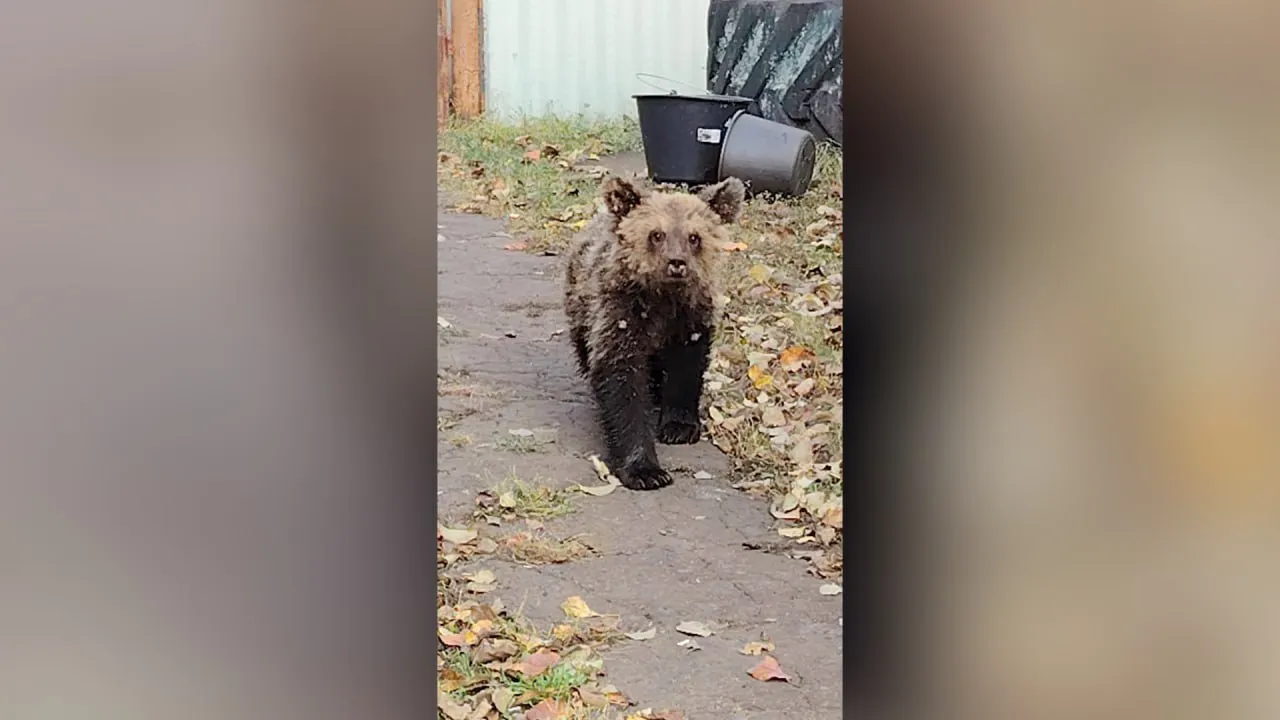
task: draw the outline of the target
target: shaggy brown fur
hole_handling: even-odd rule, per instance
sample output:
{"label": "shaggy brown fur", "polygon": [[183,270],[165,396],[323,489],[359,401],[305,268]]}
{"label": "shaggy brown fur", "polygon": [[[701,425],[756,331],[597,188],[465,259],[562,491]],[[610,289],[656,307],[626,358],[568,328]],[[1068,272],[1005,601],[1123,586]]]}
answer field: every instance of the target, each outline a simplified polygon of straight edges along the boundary
{"label": "shaggy brown fur", "polygon": [[[565,306],[581,372],[589,381],[600,408],[607,449],[607,462],[625,486],[634,489],[655,489],[672,483],[669,474],[659,466],[654,439],[667,444],[694,444],[700,438],[699,403],[714,327],[713,304],[720,247],[727,239],[727,225],[737,220],[746,190],[741,181],[731,178],[694,194],[649,192],[613,177],[602,187],[606,210],[594,217],[569,249],[565,279]],[[656,434],[648,419],[652,406],[660,408]]]}

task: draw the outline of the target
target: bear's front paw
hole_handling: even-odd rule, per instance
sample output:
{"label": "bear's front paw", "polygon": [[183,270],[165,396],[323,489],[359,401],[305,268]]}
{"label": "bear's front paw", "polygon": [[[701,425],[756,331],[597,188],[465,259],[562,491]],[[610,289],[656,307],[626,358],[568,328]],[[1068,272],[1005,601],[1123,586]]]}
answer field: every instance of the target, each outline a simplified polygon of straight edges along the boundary
{"label": "bear's front paw", "polygon": [[624,466],[619,474],[619,479],[623,486],[633,490],[655,490],[672,484],[673,480],[668,473],[655,463],[649,462],[642,462],[629,466]]}
{"label": "bear's front paw", "polygon": [[701,426],[696,416],[686,417],[664,415],[660,421],[657,433],[657,439],[660,443],[670,445],[695,444],[699,441],[701,433]]}

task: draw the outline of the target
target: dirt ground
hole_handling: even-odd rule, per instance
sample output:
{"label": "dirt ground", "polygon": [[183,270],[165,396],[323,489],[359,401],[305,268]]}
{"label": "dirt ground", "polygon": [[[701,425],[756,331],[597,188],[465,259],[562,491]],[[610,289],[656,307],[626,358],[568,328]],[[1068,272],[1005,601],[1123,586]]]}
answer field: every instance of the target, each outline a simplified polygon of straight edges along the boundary
{"label": "dirt ground", "polygon": [[[779,543],[765,503],[730,488],[729,462],[706,441],[693,446],[659,447],[660,455],[677,480],[673,486],[652,493],[621,489],[601,498],[578,493],[573,514],[547,523],[548,530],[585,534],[598,555],[559,565],[524,567],[492,557],[472,564],[495,571],[498,597],[540,624],[562,619],[561,602],[578,594],[597,612],[620,614],[622,631],[632,632],[656,627],[656,637],[645,641],[626,640],[605,652],[607,678],[641,707],[679,708],[689,720],[825,720],[841,717],[841,597],[820,595],[821,580],[805,573],[805,563],[768,551]],[[501,221],[477,215],[448,213],[441,197],[439,239],[439,314],[450,326],[439,330],[439,367],[443,380],[467,391],[441,394],[439,412],[449,425],[438,434],[440,518],[468,514],[478,493],[512,476],[546,485],[598,484],[587,456],[602,452],[587,387],[576,374],[560,302],[559,259],[503,249],[511,241]],[[797,683],[760,682],[747,674],[760,659],[739,652],[763,635],[777,646],[773,655]],[[695,639],[698,650],[676,645],[687,638],[674,629],[683,621],[701,621],[715,633]],[[510,446],[514,429],[532,430],[533,440],[521,449]]]}

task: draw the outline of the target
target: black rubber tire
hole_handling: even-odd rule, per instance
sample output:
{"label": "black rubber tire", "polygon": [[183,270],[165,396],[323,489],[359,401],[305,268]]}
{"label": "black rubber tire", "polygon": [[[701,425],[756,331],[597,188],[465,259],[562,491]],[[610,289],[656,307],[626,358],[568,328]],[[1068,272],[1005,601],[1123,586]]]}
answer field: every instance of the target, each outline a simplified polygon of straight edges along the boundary
{"label": "black rubber tire", "polygon": [[755,101],[750,111],[763,117],[810,131],[817,140],[843,144],[843,85],[842,2],[838,0],[711,0],[708,15],[708,36],[707,89],[713,93],[749,97]]}

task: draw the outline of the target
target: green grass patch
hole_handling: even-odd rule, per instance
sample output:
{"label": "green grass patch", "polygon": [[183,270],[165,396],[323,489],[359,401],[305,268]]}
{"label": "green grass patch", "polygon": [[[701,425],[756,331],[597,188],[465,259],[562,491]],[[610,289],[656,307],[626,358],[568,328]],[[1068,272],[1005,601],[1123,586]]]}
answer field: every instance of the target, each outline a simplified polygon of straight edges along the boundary
{"label": "green grass patch", "polygon": [[513,125],[483,119],[451,122],[440,134],[440,184],[456,197],[455,209],[506,217],[514,233],[533,250],[555,250],[595,212],[595,195],[601,178],[595,161],[608,154],[641,149],[638,126],[631,120],[604,121],[575,118],[528,119]]}
{"label": "green grass patch", "polygon": [[570,493],[562,489],[538,483],[536,478],[530,483],[519,478],[513,471],[507,478],[491,489],[481,493],[477,500],[478,512],[483,515],[493,515],[544,520],[561,517],[575,511],[570,497]]}

